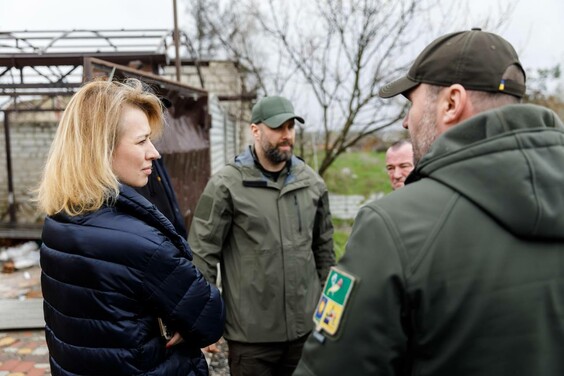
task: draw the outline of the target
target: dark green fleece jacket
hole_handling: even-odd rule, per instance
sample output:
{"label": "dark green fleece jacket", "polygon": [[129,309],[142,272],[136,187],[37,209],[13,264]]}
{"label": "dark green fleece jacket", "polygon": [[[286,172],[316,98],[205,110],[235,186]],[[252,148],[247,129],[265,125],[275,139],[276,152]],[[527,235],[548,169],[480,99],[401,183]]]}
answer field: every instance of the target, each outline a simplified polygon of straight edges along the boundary
{"label": "dark green fleece jacket", "polygon": [[338,268],[351,274],[356,280],[335,336],[323,334],[308,339],[301,362],[295,375],[380,375],[509,376],[520,375],[553,376],[564,374],[564,127],[554,113],[546,109],[530,105],[513,105],[480,114],[454,127],[439,137],[417,167],[411,180],[416,181],[363,208],[357,218],[344,256]]}

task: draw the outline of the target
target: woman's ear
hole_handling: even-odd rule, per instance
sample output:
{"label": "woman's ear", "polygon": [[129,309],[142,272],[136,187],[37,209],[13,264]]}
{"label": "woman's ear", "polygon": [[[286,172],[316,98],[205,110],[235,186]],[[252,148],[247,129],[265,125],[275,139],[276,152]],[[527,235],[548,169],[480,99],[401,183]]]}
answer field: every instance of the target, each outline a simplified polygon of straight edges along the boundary
{"label": "woman's ear", "polygon": [[444,128],[443,131],[444,131],[464,120],[467,116],[468,108],[469,104],[468,99],[468,94],[465,88],[459,84],[453,84],[441,92],[439,98],[440,104],[438,108],[440,112],[438,115],[440,120],[440,125]]}

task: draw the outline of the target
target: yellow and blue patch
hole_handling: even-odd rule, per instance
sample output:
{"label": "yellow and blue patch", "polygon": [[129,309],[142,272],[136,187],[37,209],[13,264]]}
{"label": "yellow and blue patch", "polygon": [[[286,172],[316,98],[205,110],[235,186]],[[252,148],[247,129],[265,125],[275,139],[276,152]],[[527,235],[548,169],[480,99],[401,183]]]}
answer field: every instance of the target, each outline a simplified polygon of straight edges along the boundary
{"label": "yellow and blue patch", "polygon": [[355,283],[355,278],[351,275],[342,271],[335,267],[332,267],[329,273],[325,287],[318,304],[313,318],[315,325],[315,330],[318,332],[323,331],[330,335],[335,335],[338,330],[351,292]]}

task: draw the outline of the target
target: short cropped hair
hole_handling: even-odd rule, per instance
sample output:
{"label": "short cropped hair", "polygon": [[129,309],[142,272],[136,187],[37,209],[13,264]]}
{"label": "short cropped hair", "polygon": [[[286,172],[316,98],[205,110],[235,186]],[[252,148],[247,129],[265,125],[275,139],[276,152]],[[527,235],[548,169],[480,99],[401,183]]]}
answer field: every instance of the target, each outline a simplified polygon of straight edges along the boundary
{"label": "short cropped hair", "polygon": [[411,145],[412,144],[410,140],[406,139],[400,139],[389,146],[388,150],[394,150],[394,151],[399,149],[405,145],[407,144]]}
{"label": "short cropped hair", "polygon": [[[473,106],[477,112],[481,112],[506,105],[520,103],[521,99],[515,96],[507,94],[486,92],[484,91],[469,90]],[[502,77],[504,79],[509,80],[525,85],[525,78],[521,69],[515,65],[511,65],[507,69]]]}
{"label": "short cropped hair", "polygon": [[147,115],[151,131],[151,138],[158,137],[162,132],[164,124],[163,107],[160,100],[150,89],[137,79],[128,79],[122,83],[114,81],[97,80],[84,84],[71,99],[63,114],[49,152],[37,194],[38,207],[49,216],[61,212],[74,216],[97,210],[109,200],[115,200],[119,192],[119,182],[112,168],[112,157],[119,140],[121,127],[120,120],[124,106],[132,106],[141,110]]}

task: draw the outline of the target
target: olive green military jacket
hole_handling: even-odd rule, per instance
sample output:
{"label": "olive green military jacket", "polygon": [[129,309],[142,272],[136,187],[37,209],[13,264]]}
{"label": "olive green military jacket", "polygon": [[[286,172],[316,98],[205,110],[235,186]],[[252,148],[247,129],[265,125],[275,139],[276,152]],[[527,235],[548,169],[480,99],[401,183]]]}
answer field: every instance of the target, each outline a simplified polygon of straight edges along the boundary
{"label": "olive green military jacket", "polygon": [[226,306],[226,324],[224,337],[229,340],[252,343],[292,341],[311,332],[313,312],[329,269],[335,262],[332,237],[333,233],[326,185],[320,177],[300,159],[292,157],[289,169],[284,171],[275,182],[266,178],[258,167],[250,148],[210,179],[197,205],[189,236],[189,242],[194,254],[194,263],[209,281],[216,283],[216,264],[220,262],[222,291]]}
{"label": "olive green military jacket", "polygon": [[[333,375],[503,376],[526,375],[545,376],[564,375],[564,129],[554,112],[533,105],[512,105],[478,115],[453,127],[439,137],[414,171],[418,180],[362,208],[355,221],[345,254],[337,268],[355,279],[335,334],[312,335],[305,344],[302,358],[294,376]],[[333,317],[319,313],[323,320],[334,322]]]}

